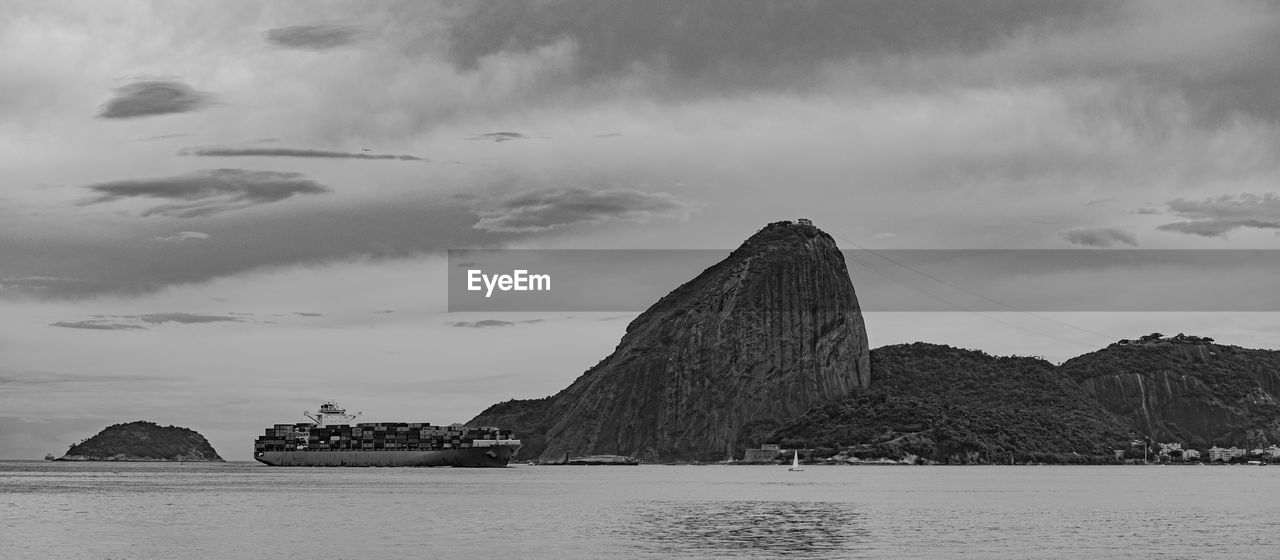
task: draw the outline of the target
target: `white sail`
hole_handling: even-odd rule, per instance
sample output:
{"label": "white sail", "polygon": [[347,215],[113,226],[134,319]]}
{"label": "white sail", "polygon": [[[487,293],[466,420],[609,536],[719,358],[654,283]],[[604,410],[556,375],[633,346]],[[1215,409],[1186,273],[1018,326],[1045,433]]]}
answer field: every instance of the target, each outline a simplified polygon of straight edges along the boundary
{"label": "white sail", "polygon": [[793,458],[793,462],[792,466],[787,470],[791,471],[803,471],[799,464],[798,457],[798,450],[794,452]]}

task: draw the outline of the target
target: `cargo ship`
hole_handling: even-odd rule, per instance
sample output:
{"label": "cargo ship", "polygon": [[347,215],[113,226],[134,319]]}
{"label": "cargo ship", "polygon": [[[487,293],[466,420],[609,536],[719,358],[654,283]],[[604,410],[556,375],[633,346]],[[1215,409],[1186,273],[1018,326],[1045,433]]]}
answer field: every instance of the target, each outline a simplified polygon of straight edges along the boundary
{"label": "cargo ship", "polygon": [[513,438],[511,431],[488,427],[469,427],[458,424],[447,426],[434,426],[428,423],[352,423],[360,414],[349,414],[334,401],[326,401],[315,414],[303,412],[310,422],[273,425],[255,440],[254,456],[257,461],[272,466],[316,467],[320,466],[351,467],[359,466],[402,467],[505,467],[521,446],[520,440]]}

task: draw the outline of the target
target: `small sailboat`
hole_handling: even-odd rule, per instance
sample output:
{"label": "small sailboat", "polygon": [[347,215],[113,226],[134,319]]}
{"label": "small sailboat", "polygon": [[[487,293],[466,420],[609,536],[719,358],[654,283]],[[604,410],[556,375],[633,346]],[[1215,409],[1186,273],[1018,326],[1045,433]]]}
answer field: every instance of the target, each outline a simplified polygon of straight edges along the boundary
{"label": "small sailboat", "polygon": [[798,459],[798,451],[794,451],[793,460],[792,466],[787,471],[799,472],[804,470],[800,466]]}

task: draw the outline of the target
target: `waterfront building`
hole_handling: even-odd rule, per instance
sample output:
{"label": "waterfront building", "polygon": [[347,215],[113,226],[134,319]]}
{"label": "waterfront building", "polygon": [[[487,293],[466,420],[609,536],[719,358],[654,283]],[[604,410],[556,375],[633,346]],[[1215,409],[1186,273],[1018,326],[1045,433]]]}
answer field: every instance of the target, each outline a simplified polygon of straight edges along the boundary
{"label": "waterfront building", "polygon": [[1247,452],[1234,446],[1230,448],[1222,448],[1215,446],[1209,449],[1209,455],[1210,461],[1228,461],[1234,458],[1244,456]]}
{"label": "waterfront building", "polygon": [[760,449],[746,449],[744,453],[742,463],[766,463],[773,462],[782,451],[779,444],[763,444]]}

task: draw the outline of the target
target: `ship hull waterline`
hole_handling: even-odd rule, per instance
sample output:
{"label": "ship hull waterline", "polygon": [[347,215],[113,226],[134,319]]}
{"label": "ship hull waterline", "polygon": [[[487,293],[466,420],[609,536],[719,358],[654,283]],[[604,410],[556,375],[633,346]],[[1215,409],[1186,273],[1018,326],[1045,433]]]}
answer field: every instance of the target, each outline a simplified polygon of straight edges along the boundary
{"label": "ship hull waterline", "polygon": [[440,467],[497,468],[506,466],[519,447],[502,445],[456,449],[428,450],[368,450],[352,451],[336,450],[294,451],[266,451],[255,454],[255,460],[270,466],[299,467]]}

